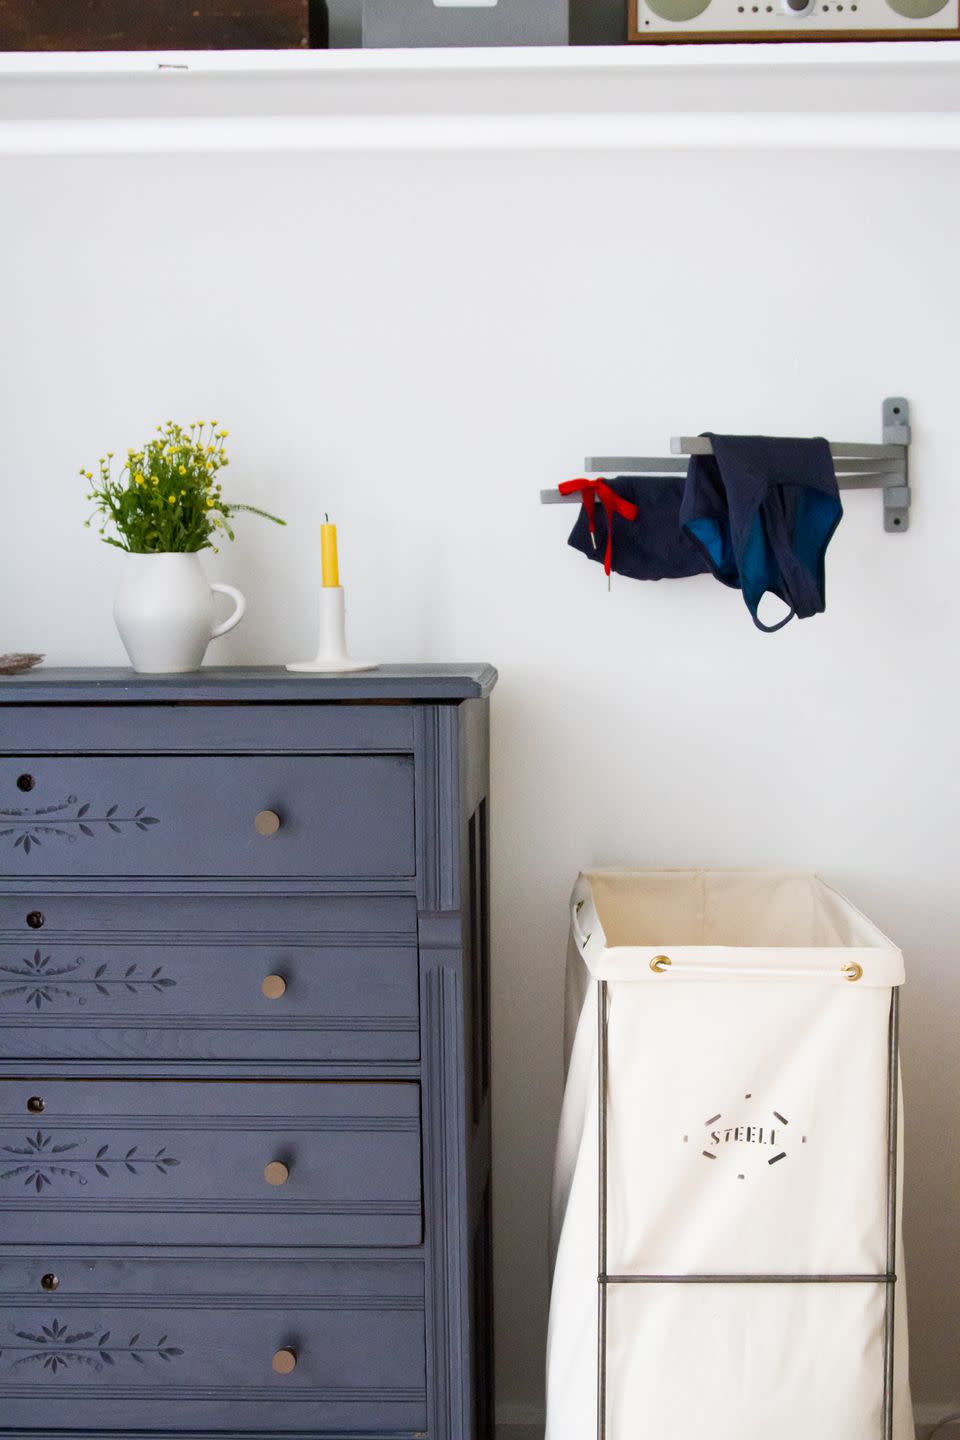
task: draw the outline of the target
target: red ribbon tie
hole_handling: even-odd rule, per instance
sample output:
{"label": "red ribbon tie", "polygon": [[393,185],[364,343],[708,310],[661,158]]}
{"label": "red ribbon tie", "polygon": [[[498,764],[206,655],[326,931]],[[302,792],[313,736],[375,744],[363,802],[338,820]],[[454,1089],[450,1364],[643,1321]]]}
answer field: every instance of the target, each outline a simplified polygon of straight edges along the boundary
{"label": "red ribbon tie", "polygon": [[603,506],[607,523],[607,538],[604,559],[604,571],[608,578],[611,574],[613,521],[614,512],[629,521],[635,520],[639,514],[638,507],[622,497],[603,479],[578,478],[559,484],[558,489],[562,495],[579,493],[588,522],[589,532],[595,543],[595,508],[597,497]]}

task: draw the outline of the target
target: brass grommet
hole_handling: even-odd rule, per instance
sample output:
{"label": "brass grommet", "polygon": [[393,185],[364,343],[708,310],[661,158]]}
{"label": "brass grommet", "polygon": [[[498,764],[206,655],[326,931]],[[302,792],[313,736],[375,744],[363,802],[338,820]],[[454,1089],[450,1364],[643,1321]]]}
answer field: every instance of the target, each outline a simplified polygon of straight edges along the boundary
{"label": "brass grommet", "polygon": [[656,973],[665,973],[672,963],[669,957],[665,955],[657,955],[650,962],[650,969]]}
{"label": "brass grommet", "polygon": [[842,973],[847,980],[852,983],[860,980],[863,975],[863,968],[858,962],[847,962],[842,967]]}

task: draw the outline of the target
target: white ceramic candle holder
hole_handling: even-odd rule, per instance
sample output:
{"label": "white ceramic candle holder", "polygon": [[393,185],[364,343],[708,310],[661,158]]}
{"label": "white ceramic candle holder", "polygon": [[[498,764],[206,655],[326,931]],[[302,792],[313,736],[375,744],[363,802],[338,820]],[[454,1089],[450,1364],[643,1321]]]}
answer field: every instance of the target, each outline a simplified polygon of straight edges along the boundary
{"label": "white ceramic candle holder", "polygon": [[320,589],[319,610],[319,640],[318,653],[313,660],[287,663],[286,667],[288,671],[332,674],[362,671],[376,668],[376,662],[354,660],[347,654],[345,628],[345,598],[343,586],[325,586]]}

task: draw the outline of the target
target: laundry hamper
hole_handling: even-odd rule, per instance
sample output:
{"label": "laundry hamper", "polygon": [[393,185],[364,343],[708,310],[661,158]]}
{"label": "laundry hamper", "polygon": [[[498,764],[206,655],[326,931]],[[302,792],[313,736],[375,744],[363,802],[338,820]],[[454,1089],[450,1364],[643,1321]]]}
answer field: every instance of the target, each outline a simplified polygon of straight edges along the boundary
{"label": "laundry hamper", "polygon": [[552,1219],[554,1262],[548,1349],[547,1440],[885,1440],[912,1440],[904,1285],[900,1255],[898,993],[904,977],[902,954],[855,906],[813,874],[761,871],[616,871],[581,874],[573,893],[568,979],[567,1079],[558,1144]]}

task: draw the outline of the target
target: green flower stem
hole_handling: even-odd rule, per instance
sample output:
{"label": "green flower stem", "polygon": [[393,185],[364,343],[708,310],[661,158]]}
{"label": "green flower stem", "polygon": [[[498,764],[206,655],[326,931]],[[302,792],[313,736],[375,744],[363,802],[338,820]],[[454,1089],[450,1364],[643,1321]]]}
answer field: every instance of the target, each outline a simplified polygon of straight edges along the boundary
{"label": "green flower stem", "polygon": [[157,427],[157,435],[139,450],[128,450],[127,460],[116,479],[112,473],[112,451],[100,459],[97,479],[90,470],[79,472],[92,485],[88,497],[95,507],[87,525],[98,519],[100,536],[104,542],[132,553],[195,552],[209,547],[217,551],[220,537],[236,538],[230,522],[233,515],[244,511],[283,525],[285,521],[257,507],[224,499],[219,472],[229,464],[223,445],[228,433],[214,422],[194,422],[187,429],[173,422]]}

